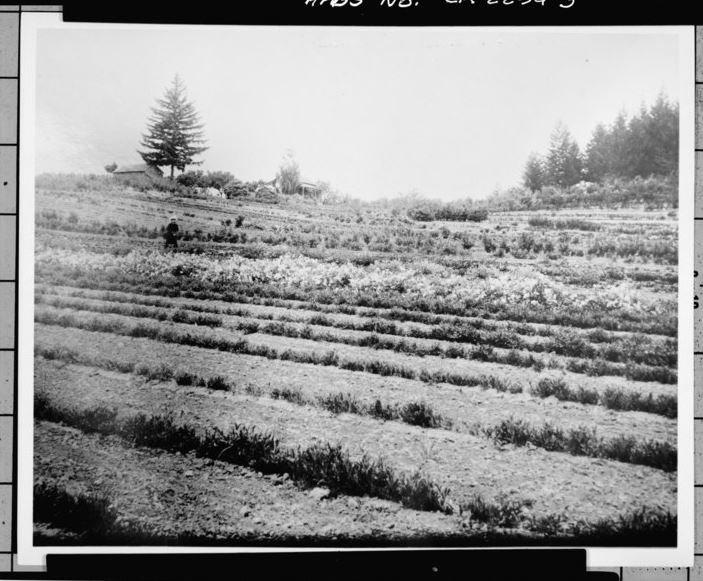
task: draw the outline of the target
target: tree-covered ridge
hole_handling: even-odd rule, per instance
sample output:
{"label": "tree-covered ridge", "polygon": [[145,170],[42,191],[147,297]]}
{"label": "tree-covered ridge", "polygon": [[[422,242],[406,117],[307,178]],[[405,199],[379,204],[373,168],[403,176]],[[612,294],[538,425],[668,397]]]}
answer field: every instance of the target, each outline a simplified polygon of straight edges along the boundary
{"label": "tree-covered ridge", "polygon": [[582,181],[601,183],[618,178],[628,180],[653,176],[666,176],[678,170],[679,108],[678,103],[671,103],[662,93],[650,107],[643,106],[637,114],[628,119],[622,111],[610,125],[599,124],[594,130],[590,140],[583,151],[563,124],[559,123],[551,135],[548,151],[542,155],[534,153],[528,158],[523,175],[523,185],[533,192],[542,190],[545,186],[570,187]]}

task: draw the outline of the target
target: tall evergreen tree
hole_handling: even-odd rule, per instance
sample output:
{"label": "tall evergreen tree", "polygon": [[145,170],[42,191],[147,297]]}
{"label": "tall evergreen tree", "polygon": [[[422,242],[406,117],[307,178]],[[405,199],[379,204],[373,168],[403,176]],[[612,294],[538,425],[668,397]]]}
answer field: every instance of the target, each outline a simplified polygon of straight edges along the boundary
{"label": "tall evergreen tree", "polygon": [[146,163],[157,166],[170,166],[170,178],[173,179],[174,168],[184,172],[187,165],[200,165],[202,161],[196,162],[193,158],[207,150],[202,130],[203,126],[199,121],[198,115],[192,103],[187,101],[184,85],[177,74],[171,86],[166,92],[164,98],[157,100],[158,107],[153,107],[147,126],[147,133],[143,134],[141,144],[146,150],[138,152]]}
{"label": "tall evergreen tree", "polygon": [[603,124],[598,124],[593,133],[591,139],[586,147],[585,158],[585,169],[587,179],[592,182],[600,182],[607,175],[611,172],[611,157],[609,132]]}
{"label": "tall evergreen tree", "polygon": [[625,149],[624,172],[624,177],[633,178],[636,176],[646,176],[652,173],[651,164],[652,154],[652,149],[655,145],[653,142],[650,130],[651,120],[649,112],[644,104],[643,104],[638,115],[632,117],[628,125],[628,131]]}
{"label": "tall evergreen tree", "polygon": [[669,103],[664,94],[660,94],[650,110],[650,119],[649,134],[652,145],[651,150],[650,169],[649,173],[665,175],[677,170],[679,163],[679,105]]}
{"label": "tall evergreen tree", "polygon": [[628,164],[627,153],[630,136],[627,118],[625,111],[620,111],[610,128],[608,139],[610,160],[610,173],[614,176],[623,177],[627,176],[629,171]]}
{"label": "tall evergreen tree", "polygon": [[565,187],[578,183],[582,178],[582,160],[578,145],[564,125],[558,123],[550,138],[550,146],[545,161],[546,184]]}
{"label": "tall evergreen tree", "polygon": [[534,192],[535,191],[541,190],[544,185],[544,175],[543,162],[537,154],[533,153],[529,156],[523,174],[523,180],[524,186]]}

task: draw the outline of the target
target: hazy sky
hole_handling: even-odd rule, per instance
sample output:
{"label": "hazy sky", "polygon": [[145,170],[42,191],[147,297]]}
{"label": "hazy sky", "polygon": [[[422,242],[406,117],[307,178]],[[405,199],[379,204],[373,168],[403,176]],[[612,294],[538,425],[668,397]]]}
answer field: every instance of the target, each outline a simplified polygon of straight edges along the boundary
{"label": "hazy sky", "polygon": [[141,163],[136,150],[150,110],[178,72],[204,124],[209,147],[202,168],[229,170],[242,180],[272,179],[286,150],[292,150],[306,179],[328,181],[342,192],[367,200],[416,190],[433,198],[485,197],[497,186],[506,187],[518,184],[529,152],[546,150],[550,133],[561,119],[583,147],[597,122],[611,122],[621,108],[634,114],[642,103],[650,104],[662,90],[675,102],[679,97],[678,37],[672,34],[612,33],[594,31],[579,33],[459,28],[375,28],[221,27],[187,31],[162,28],[150,30],[40,30],[37,39],[37,171],[101,173],[106,163]]}

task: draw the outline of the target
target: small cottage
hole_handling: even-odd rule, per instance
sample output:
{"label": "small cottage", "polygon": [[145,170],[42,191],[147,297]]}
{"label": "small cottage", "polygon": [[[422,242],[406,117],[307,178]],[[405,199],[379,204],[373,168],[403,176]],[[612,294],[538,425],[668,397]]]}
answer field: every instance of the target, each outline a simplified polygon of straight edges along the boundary
{"label": "small cottage", "polygon": [[313,183],[309,181],[301,181],[298,185],[295,192],[305,197],[314,198],[319,198],[321,194],[321,189],[318,185]]}
{"label": "small cottage", "polygon": [[[309,180],[303,180],[299,181],[294,193],[309,198],[320,198],[322,191],[318,185]],[[262,192],[280,194],[284,191],[280,182],[280,178],[277,177],[272,180],[264,183],[258,187],[256,191],[257,193]]]}
{"label": "small cottage", "polygon": [[115,176],[134,177],[142,176],[157,179],[163,177],[164,174],[160,168],[156,166],[143,163],[145,164],[140,164],[124,166],[120,166],[112,172]]}

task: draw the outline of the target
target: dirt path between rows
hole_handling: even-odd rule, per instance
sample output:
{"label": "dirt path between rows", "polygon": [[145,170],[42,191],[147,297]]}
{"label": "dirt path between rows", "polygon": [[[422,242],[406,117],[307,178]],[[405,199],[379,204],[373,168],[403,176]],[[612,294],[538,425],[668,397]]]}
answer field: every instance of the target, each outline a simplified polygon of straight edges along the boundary
{"label": "dirt path between rows", "polygon": [[239,544],[255,544],[255,540],[312,541],[316,536],[329,539],[376,537],[389,540],[410,539],[427,535],[450,536],[469,536],[463,517],[406,509],[395,503],[378,499],[342,496],[321,499],[276,475],[266,476],[246,468],[187,455],[173,454],[154,449],[130,447],[116,438],[85,434],[77,430],[47,422],[36,422],[35,427],[35,481],[47,481],[64,485],[69,491],[108,495],[122,520],[144,526],[155,535],[172,536],[186,534],[230,541]]}
{"label": "dirt path between rows", "polygon": [[221,375],[242,392],[249,385],[267,395],[275,389],[292,389],[311,399],[342,393],[350,393],[363,402],[371,404],[377,399],[388,405],[422,401],[427,402],[436,412],[453,421],[456,429],[465,431],[476,423],[492,425],[512,416],[539,425],[547,421],[566,429],[584,425],[596,427],[599,435],[606,437],[630,435],[642,440],[652,438],[675,444],[677,439],[677,421],[659,415],[636,412],[613,411],[600,406],[557,401],[554,397],[542,399],[525,394],[510,394],[473,387],[461,387],[448,384],[431,385],[420,381],[345,370],[329,366],[319,366],[223,352],[201,348],[168,344],[144,338],[132,338],[106,333],[37,324],[35,337],[36,347],[49,348],[66,347],[95,359],[108,358],[117,362],[154,365],[163,364],[173,371],[184,371],[204,377]]}
{"label": "dirt path between rows", "polygon": [[458,503],[466,502],[476,491],[490,498],[500,490],[510,497],[533,500],[535,514],[566,513],[570,519],[593,519],[609,517],[644,506],[676,511],[676,475],[647,467],[546,451],[539,449],[508,446],[497,447],[485,439],[459,433],[419,428],[396,422],[381,422],[370,418],[344,414],[336,416],[312,407],[295,405],[288,402],[196,388],[183,388],[171,383],[148,383],[135,376],[71,365],[66,366],[37,359],[35,363],[35,390],[66,406],[81,408],[105,405],[118,407],[123,413],[143,412],[149,414],[169,413],[196,426],[216,426],[226,429],[236,423],[250,425],[275,434],[286,447],[308,446],[320,442],[340,443],[356,457],[364,453],[385,458],[390,465],[404,472],[411,472],[420,468],[441,484],[451,489],[451,498]]}
{"label": "dirt path between rows", "polygon": [[335,351],[343,358],[356,361],[383,361],[412,369],[418,373],[424,370],[431,372],[448,372],[479,376],[492,375],[522,385],[525,390],[546,377],[561,377],[571,389],[583,388],[596,390],[600,393],[610,387],[647,395],[674,395],[677,391],[677,385],[666,385],[654,382],[639,382],[620,377],[590,377],[565,371],[550,371],[538,372],[533,369],[521,368],[504,364],[458,359],[447,359],[431,356],[419,357],[390,351],[326,342],[253,333],[249,334],[224,328],[200,327],[195,325],[105,313],[58,308],[45,305],[36,305],[35,313],[71,314],[80,320],[88,321],[98,318],[105,323],[109,321],[129,326],[149,325],[213,339],[221,339],[234,342],[245,338],[249,343],[277,349],[282,352],[288,349],[303,353]]}

